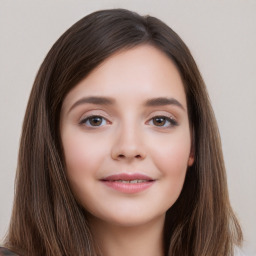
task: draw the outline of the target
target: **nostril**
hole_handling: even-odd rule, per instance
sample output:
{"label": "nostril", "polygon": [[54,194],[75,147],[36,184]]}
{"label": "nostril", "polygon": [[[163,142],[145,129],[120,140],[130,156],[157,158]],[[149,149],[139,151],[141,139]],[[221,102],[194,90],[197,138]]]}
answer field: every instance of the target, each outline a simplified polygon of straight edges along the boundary
{"label": "nostril", "polygon": [[[118,157],[121,158],[125,158],[127,157],[123,154],[119,154]],[[138,159],[142,158],[141,155],[138,154],[138,155],[133,156]]]}

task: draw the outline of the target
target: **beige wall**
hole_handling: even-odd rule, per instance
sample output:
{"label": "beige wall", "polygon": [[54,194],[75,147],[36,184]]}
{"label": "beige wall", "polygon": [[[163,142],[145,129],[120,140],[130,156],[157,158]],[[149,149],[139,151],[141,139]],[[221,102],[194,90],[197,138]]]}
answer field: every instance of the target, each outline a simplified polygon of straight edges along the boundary
{"label": "beige wall", "polygon": [[4,235],[10,218],[13,196],[13,186],[16,164],[18,145],[22,121],[28,97],[35,74],[46,53],[58,37],[73,23],[90,12],[100,9],[119,7],[132,9],[142,14],[150,14],[158,17],[163,20],[177,32],[184,40],[191,50],[198,64],[207,85],[219,125],[227,169],[228,179],[231,201],[243,227],[246,241],[245,246],[251,256],[256,254],[256,131],[256,1],[237,0],[204,0],[200,1],[192,0],[156,0],[138,0],[134,1],[128,0],[68,1],[52,0],[36,1],[0,0],[0,143],[0,238]]}

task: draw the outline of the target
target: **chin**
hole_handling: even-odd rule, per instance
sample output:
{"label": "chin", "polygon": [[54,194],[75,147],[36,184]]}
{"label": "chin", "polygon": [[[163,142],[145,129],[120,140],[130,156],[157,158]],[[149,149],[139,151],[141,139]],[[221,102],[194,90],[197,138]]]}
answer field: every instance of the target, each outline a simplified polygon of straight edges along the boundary
{"label": "chin", "polygon": [[146,214],[140,213],[139,213],[135,211],[134,210],[132,214],[131,211],[127,211],[127,212],[123,214],[119,214],[115,212],[113,215],[109,216],[106,215],[97,217],[93,216],[94,220],[98,221],[102,223],[103,222],[108,225],[119,227],[123,227],[128,228],[137,227],[146,225],[150,223],[159,222],[164,222],[165,216],[165,212],[160,214],[151,214],[147,212]]}

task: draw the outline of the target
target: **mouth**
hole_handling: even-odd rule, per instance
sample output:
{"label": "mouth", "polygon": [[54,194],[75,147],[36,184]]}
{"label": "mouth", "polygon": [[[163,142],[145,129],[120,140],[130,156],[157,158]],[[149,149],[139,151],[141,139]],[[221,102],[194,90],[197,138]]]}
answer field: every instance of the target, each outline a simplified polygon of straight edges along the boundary
{"label": "mouth", "polygon": [[117,191],[124,193],[131,194],[140,192],[145,190],[152,186],[156,180],[148,176],[142,174],[136,173],[132,174],[124,173],[120,173],[122,174],[117,174],[108,176],[100,180],[102,183],[111,188]]}
{"label": "mouth", "polygon": [[136,179],[134,180],[114,180],[111,182],[117,182],[126,183],[130,183],[134,184],[139,183],[151,182],[151,180],[140,180]]}

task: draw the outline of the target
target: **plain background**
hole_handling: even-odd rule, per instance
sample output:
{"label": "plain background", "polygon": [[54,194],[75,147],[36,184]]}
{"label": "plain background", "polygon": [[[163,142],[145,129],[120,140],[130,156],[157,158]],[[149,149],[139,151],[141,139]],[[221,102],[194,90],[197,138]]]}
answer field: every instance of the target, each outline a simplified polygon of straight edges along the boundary
{"label": "plain background", "polygon": [[231,203],[243,227],[245,238],[245,249],[249,255],[256,255],[256,99],[256,1],[239,0],[189,0],[156,0],[130,0],[62,1],[58,0],[30,1],[24,0],[20,1],[0,0],[0,165],[0,239],[5,235],[11,214],[18,147],[22,123],[28,97],[37,71],[46,54],[52,45],[63,32],[75,22],[89,13],[100,9],[119,8],[127,8],[143,14],[150,14],[161,19],[177,32],[189,47],[197,63],[208,88],[210,96],[219,126],[222,139],[223,149],[226,165]]}

